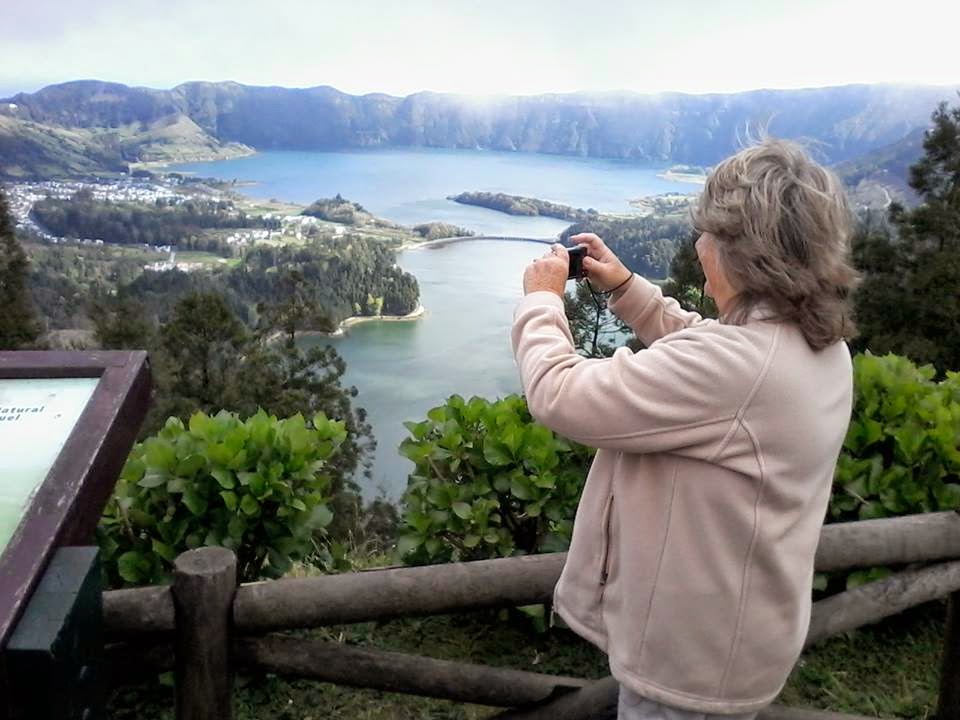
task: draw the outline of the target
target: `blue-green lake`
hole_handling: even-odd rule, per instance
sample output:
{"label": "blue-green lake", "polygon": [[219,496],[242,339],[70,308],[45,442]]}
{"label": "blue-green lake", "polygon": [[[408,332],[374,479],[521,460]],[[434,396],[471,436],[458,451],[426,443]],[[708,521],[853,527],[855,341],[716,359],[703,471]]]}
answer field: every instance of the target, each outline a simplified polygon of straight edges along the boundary
{"label": "blue-green lake", "polygon": [[524,266],[547,249],[543,244],[480,240],[464,242],[433,249],[428,248],[405,251],[399,256],[400,265],[418,278],[426,314],[418,320],[399,322],[368,322],[351,327],[343,338],[304,337],[300,344],[333,343],[348,365],[345,379],[360,391],[355,402],[366,409],[378,443],[371,479],[361,483],[368,498],[382,492],[388,497],[397,498],[406,486],[406,476],[413,465],[396,452],[402,439],[408,435],[402,421],[425,419],[427,411],[455,393],[465,396],[501,397],[520,389],[509,337],[513,309],[521,294],[521,279]]}
{"label": "blue-green lake", "polygon": [[456,224],[484,235],[510,235],[528,237],[552,237],[568,225],[554,218],[512,216],[479,207],[464,205],[445,199],[464,191],[500,192],[533,197],[578,207],[613,213],[631,213],[630,198],[669,192],[688,192],[693,186],[657,178],[666,166],[603,159],[506,152],[433,149],[384,149],[331,152],[268,151],[235,160],[177,165],[170,169],[206,177],[249,182],[241,188],[249,196],[307,204],[321,197],[341,196],[359,203],[374,214],[408,226],[435,220]]}
{"label": "blue-green lake", "polygon": [[[398,264],[418,278],[426,316],[411,322],[371,322],[353,326],[343,338],[305,337],[302,344],[332,343],[347,361],[346,382],[359,390],[355,403],[367,410],[378,443],[371,479],[359,481],[367,498],[382,493],[394,500],[402,494],[412,465],[396,451],[406,434],[402,421],[424,419],[427,411],[454,393],[495,398],[521,390],[508,338],[513,310],[520,297],[523,267],[547,249],[535,243],[475,240],[434,248],[419,248],[399,253]],[[446,200],[447,196],[466,190],[482,190],[532,196],[581,207],[616,213],[630,213],[629,198],[666,192],[689,192],[692,187],[657,178],[663,167],[613,161],[517,153],[441,150],[380,150],[349,152],[267,152],[241,159],[176,167],[200,175],[253,182],[241,188],[250,196],[305,203],[339,193],[378,215],[408,225],[440,219],[486,234],[545,238],[554,236],[568,224],[551,218],[515,217]]]}

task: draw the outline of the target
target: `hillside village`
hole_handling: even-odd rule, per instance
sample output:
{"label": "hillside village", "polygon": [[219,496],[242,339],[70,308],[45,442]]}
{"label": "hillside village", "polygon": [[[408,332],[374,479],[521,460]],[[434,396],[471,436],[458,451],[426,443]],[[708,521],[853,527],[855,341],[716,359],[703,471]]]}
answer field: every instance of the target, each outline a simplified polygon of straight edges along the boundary
{"label": "hillside village", "polygon": [[[103,238],[64,237],[51,232],[36,221],[31,211],[35,203],[46,198],[68,200],[80,192],[87,192],[93,200],[117,203],[133,203],[142,205],[167,204],[181,204],[199,196],[205,199],[225,199],[228,194],[193,181],[186,190],[182,177],[176,174],[167,174],[149,179],[131,178],[93,180],[55,180],[9,183],[4,186],[13,219],[19,232],[37,241],[53,244],[67,243],[91,246],[105,245]],[[344,235],[344,227],[339,224],[327,222],[315,217],[293,214],[286,212],[266,212],[259,216],[264,220],[279,221],[279,229],[239,228],[226,231],[216,231],[217,237],[229,246],[239,248],[259,243],[282,244],[290,242],[301,242],[316,235],[322,227],[336,236]],[[168,257],[144,265],[144,270],[160,272],[175,269],[187,272],[204,268],[210,263],[177,259],[176,248],[169,245],[140,244],[134,247]]]}

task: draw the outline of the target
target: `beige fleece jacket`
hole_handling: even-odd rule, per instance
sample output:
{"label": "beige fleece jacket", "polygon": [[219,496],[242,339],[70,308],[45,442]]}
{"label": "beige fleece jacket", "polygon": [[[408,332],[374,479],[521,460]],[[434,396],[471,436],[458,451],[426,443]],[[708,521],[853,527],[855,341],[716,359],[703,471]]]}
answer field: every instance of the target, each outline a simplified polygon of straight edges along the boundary
{"label": "beige fleece jacket", "polygon": [[561,435],[598,449],[578,507],[567,561],[554,593],[554,609],[574,631],[606,652],[614,678],[640,695],[668,705],[706,713],[732,714],[756,711],[776,698],[800,653],[809,623],[814,556],[830,493],[834,469],[852,410],[852,371],[849,351],[842,341],[819,352],[812,351],[796,327],[763,319],[759,313],[741,327],[704,319],[662,296],[658,287],[636,276],[611,307],[649,348],[635,353],[622,347],[609,359],[586,359],[575,353],[560,297],[539,291],[523,297],[516,310],[511,339],[532,416]]}

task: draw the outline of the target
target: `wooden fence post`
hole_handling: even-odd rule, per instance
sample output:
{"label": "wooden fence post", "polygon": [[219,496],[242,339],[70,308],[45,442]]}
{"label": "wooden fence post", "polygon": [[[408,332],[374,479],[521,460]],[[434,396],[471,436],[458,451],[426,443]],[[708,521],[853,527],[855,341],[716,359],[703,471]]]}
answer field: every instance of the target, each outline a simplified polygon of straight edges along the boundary
{"label": "wooden fence post", "polygon": [[233,720],[232,696],[233,676],[230,658],[230,631],[232,623],[232,603],[236,588],[236,557],[230,550],[220,547],[203,547],[183,553],[176,558],[172,588],[175,610],[176,720]]}
{"label": "wooden fence post", "polygon": [[954,592],[949,597],[947,605],[947,613],[938,703],[936,716],[938,720],[960,720],[960,592]]}

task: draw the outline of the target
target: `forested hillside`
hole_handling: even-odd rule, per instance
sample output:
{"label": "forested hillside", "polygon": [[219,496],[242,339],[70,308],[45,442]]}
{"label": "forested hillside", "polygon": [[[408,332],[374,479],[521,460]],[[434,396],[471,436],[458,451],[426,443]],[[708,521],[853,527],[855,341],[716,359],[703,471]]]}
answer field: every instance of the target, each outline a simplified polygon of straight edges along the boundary
{"label": "forested hillside", "polygon": [[[391,146],[438,147],[504,150],[710,165],[734,151],[748,129],[764,127],[777,136],[814,139],[822,160],[836,163],[898,141],[927,122],[930,107],[952,95],[950,88],[867,85],[801,90],[762,90],[724,95],[605,93],[498,97],[481,106],[462,96],[423,92],[400,98],[381,94],[353,96],[329,87],[298,89],[244,86],[237,83],[191,82],[163,91],[95,81],[78,81],[0,100],[1,140],[19,153],[0,153],[0,176],[34,176],[52,170],[57,151],[32,139],[41,127],[61,138],[67,130],[103,156],[100,166],[147,160],[229,156],[255,149],[334,149]],[[76,165],[80,154],[74,149],[63,155],[61,173]]]}
{"label": "forested hillside", "polygon": [[143,304],[149,317],[164,323],[179,299],[195,292],[213,292],[221,294],[240,319],[251,326],[256,324],[261,314],[257,309],[290,300],[303,310],[299,329],[333,330],[339,322],[351,316],[408,314],[418,306],[419,290],[416,278],[396,267],[395,252],[382,243],[358,237],[345,236],[335,239],[323,238],[298,247],[258,246],[248,252],[237,267],[209,272],[184,273],[176,270],[144,273],[119,290],[120,297],[134,299]]}
{"label": "forested hillside", "polygon": [[35,202],[32,212],[34,219],[50,232],[58,236],[70,238],[93,238],[116,244],[140,244],[158,246],[180,246],[187,238],[201,230],[237,228],[279,228],[279,220],[267,221],[258,216],[249,216],[226,201],[192,201],[166,204],[159,202],[152,206],[135,203],[123,203],[95,200],[88,191],[67,200],[48,198]]}

